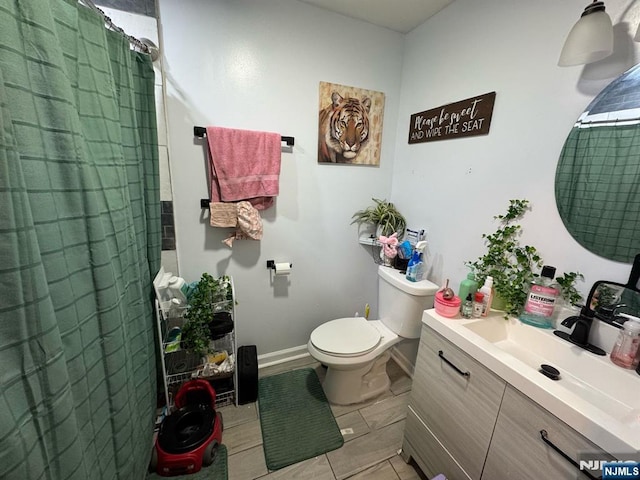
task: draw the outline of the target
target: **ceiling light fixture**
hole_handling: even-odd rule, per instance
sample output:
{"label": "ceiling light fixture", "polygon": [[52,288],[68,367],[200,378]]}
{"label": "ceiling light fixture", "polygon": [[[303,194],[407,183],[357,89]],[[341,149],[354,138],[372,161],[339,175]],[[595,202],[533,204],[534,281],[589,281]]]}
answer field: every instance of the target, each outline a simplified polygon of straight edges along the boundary
{"label": "ceiling light fixture", "polygon": [[640,25],[639,25],[635,35],[633,39],[636,42],[640,42]]}
{"label": "ceiling light fixture", "polygon": [[581,17],[571,30],[566,40],[558,62],[558,66],[569,66],[593,63],[610,55],[613,51],[613,29],[611,19],[605,11],[604,1],[594,1],[584,9]]}

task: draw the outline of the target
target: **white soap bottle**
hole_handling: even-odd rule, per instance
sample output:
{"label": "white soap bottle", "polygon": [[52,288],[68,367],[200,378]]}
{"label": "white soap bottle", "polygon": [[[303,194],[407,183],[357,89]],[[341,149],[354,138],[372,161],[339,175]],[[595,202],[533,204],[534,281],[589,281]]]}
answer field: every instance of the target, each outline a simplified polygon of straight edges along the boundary
{"label": "white soap bottle", "polygon": [[482,316],[485,317],[487,316],[490,310],[493,298],[493,276],[487,276],[483,285],[478,291],[483,293],[483,301]]}

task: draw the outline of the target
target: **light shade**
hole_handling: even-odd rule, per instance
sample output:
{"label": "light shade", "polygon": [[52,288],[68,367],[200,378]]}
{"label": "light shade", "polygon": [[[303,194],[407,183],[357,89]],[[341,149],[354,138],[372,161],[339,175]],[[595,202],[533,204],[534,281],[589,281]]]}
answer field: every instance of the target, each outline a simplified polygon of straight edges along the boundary
{"label": "light shade", "polygon": [[639,25],[635,35],[633,39],[636,42],[640,42],[640,25]]}
{"label": "light shade", "polygon": [[581,17],[571,30],[566,40],[558,62],[558,66],[569,66],[592,63],[608,56],[613,52],[613,29],[611,19],[605,11],[604,3],[600,1],[595,1],[586,7]]}

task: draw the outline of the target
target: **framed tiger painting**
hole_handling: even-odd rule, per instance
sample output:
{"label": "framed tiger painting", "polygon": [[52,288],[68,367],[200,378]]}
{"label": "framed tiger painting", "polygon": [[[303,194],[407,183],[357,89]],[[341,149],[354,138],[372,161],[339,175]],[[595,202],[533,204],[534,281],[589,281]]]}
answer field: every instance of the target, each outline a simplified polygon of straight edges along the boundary
{"label": "framed tiger painting", "polygon": [[319,95],[318,159],[318,163],[335,163],[379,166],[385,97],[384,93],[365,89],[324,82],[320,82]]}

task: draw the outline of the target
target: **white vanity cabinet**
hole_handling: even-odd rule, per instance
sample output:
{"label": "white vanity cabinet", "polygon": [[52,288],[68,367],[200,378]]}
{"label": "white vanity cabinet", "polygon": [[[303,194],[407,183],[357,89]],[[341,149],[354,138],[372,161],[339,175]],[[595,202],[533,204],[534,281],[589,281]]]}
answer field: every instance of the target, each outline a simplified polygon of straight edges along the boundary
{"label": "white vanity cabinet", "polygon": [[[407,461],[412,457],[429,478],[441,473],[449,480],[538,480],[542,478],[575,480],[582,477],[577,467],[581,454],[588,454],[592,459],[613,460],[611,456],[506,382],[427,325],[423,325],[408,409],[403,446],[403,456]],[[545,430],[547,440],[564,454],[559,453],[541,438],[541,430]],[[571,463],[563,454],[576,464]]]}
{"label": "white vanity cabinet", "polygon": [[479,480],[481,475],[506,384],[503,380],[428,327],[423,325],[410,398],[403,451],[406,458],[412,456],[429,477],[444,472],[449,480],[466,479]]}
{"label": "white vanity cabinet", "polygon": [[[556,417],[511,386],[507,386],[488,454],[482,477],[486,480],[492,480],[518,478],[520,480],[537,480],[543,477],[551,479],[566,479],[589,478],[580,472],[578,467],[580,460],[613,460],[615,459]],[[545,432],[546,440],[569,458],[565,458],[542,438],[541,431]],[[599,478],[601,472],[594,471],[592,476]]]}

